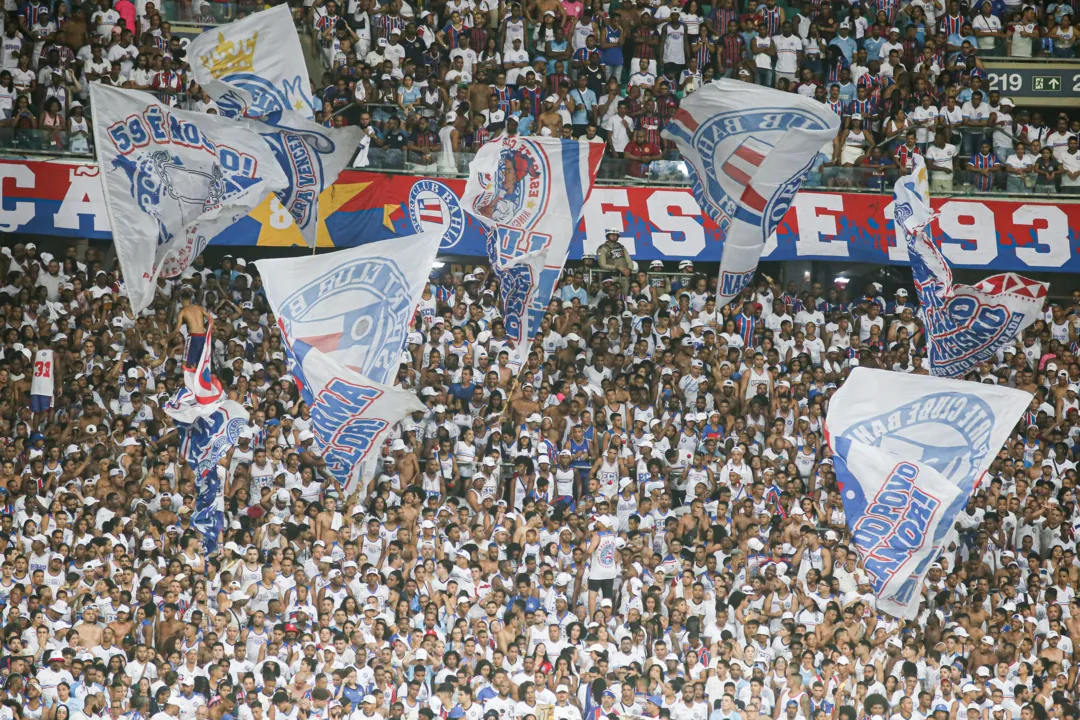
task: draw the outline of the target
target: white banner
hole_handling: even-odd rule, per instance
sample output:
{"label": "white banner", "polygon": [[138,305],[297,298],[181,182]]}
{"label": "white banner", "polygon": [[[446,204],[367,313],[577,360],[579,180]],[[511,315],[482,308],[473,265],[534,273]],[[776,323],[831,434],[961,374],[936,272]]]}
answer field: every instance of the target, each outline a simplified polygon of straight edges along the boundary
{"label": "white banner", "polygon": [[604,144],[539,137],[502,137],[483,146],[470,164],[469,178],[461,198],[461,206],[487,229],[488,257],[501,285],[503,319],[507,335],[514,345],[510,360],[511,367],[519,368],[527,357],[529,345],[538,329],[568,255],[570,243],[595,180],[604,151]]}
{"label": "white banner", "polygon": [[766,243],[786,213],[807,173],[816,161],[821,148],[834,139],[841,123],[838,116],[824,105],[809,98],[735,80],[721,79],[706,85],[684,98],[674,119],[663,132],[663,137],[675,142],[689,167],[694,194],[704,210],[725,233],[717,296],[718,308],[730,303],[751,282]]}
{"label": "white banner", "polygon": [[292,217],[309,247],[315,247],[318,224],[317,202],[320,192],[332,185],[351,158],[362,137],[362,131],[357,127],[330,129],[313,122],[315,106],[310,93],[310,83],[302,50],[289,6],[280,5],[202,34],[189,45],[188,55],[196,80],[217,103],[224,116],[263,121],[260,131],[275,151],[288,180],[288,186],[276,195]]}
{"label": "white banner", "polygon": [[286,111],[294,112],[309,120],[313,119],[316,107],[312,97],[306,63],[289,6],[282,4],[231,23],[213,28],[201,34],[190,43],[187,49],[187,58],[196,81],[217,103],[224,116],[261,119]]}
{"label": "white banner", "polygon": [[91,83],[93,122],[106,206],[133,311],[139,312],[153,301],[157,276],[171,277],[181,273],[215,236],[252,211],[271,192],[282,189],[288,183],[271,149],[256,131],[223,117],[173,109],[160,103],[150,94]]}
{"label": "white banner", "polygon": [[424,233],[414,236],[372,243],[351,249],[307,257],[257,261],[267,298],[282,329],[290,342],[300,341],[321,351],[331,359],[377,383],[390,384],[394,382],[413,315],[423,293],[441,241],[442,233]]}
{"label": "white banner", "polygon": [[372,451],[378,450],[392,428],[408,414],[426,409],[415,393],[374,382],[350,370],[313,347],[296,341],[289,350],[295,364],[292,371],[298,381],[301,394],[311,412],[310,428],[328,472],[345,486],[345,493],[350,494],[356,489],[362,464]]}
{"label": "white banner", "polygon": [[[1032,395],[1016,389],[934,377],[910,375],[857,367],[829,402],[826,425],[850,530],[862,555],[881,607],[898,616],[911,617],[918,606],[921,579],[930,565],[939,556],[956,518],[1029,404]],[[914,525],[902,525],[901,520],[917,518],[919,531]],[[883,499],[880,493],[904,490]],[[880,517],[893,517],[891,525]]]}
{"label": "white banner", "polygon": [[919,301],[919,312],[926,326],[928,367],[935,376],[962,376],[993,356],[1003,346],[1016,340],[1024,330],[1042,316],[1043,303],[1049,285],[1011,272],[993,275],[974,285],[954,285],[950,267],[931,235],[932,212],[925,161],[917,154],[912,174],[899,178],[894,187],[894,215],[899,237],[905,238],[911,259],[914,282]]}

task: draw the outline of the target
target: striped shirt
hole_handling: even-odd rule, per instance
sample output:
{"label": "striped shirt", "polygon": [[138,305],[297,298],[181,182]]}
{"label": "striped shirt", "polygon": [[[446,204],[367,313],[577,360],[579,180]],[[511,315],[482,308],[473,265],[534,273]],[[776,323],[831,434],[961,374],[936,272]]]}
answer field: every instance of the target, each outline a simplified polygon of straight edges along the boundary
{"label": "striped shirt", "polygon": [[764,20],[768,34],[770,37],[779,33],[781,22],[781,12],[779,8],[773,8],[763,7],[758,10],[757,15]]}
{"label": "striped shirt", "polygon": [[744,347],[752,347],[753,336],[759,321],[755,316],[748,316],[743,313],[739,313],[734,319],[735,329],[744,342]]}
{"label": "striped shirt", "polygon": [[[997,156],[992,152],[986,154],[978,153],[972,155],[967,162],[970,168],[981,170],[991,168],[999,164]],[[980,173],[972,173],[971,181],[977,190],[984,191],[988,191],[992,189],[993,185],[993,177],[984,175]]]}
{"label": "striped shirt", "polygon": [[739,64],[746,56],[746,43],[742,36],[738,34],[724,34],[718,46],[719,54],[722,65],[726,68],[730,68]]}
{"label": "striped shirt", "polygon": [[896,154],[898,160],[901,166],[910,170],[914,165],[913,157],[922,154],[917,144],[913,146],[909,146],[905,144],[899,147]]}
{"label": "striped shirt", "polygon": [[648,27],[640,26],[634,31],[634,40],[635,44],[634,57],[640,59],[655,59],[655,49],[646,43],[652,40],[656,37],[656,33]]}
{"label": "striped shirt", "polygon": [[541,105],[544,91],[542,87],[538,85],[534,88],[522,87],[518,89],[518,98],[520,106],[528,109],[528,113],[534,117],[538,117],[541,112]]}

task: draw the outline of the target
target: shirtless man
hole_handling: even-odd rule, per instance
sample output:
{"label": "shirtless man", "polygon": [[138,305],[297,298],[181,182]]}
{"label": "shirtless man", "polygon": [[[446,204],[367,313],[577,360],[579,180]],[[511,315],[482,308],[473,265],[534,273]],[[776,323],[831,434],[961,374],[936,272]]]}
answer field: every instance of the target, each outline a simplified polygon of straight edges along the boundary
{"label": "shirtless man", "polygon": [[187,339],[185,349],[185,365],[192,368],[197,365],[202,354],[206,341],[206,324],[212,318],[205,309],[198,305],[194,304],[194,295],[188,291],[184,291],[181,296],[182,307],[179,313],[175,328],[166,340],[166,344],[172,341],[174,337],[180,335],[181,327],[187,327]]}
{"label": "shirtless man", "polygon": [[117,617],[113,622],[109,623],[107,627],[113,631],[116,638],[125,638],[132,630],[134,623],[132,620],[132,614],[129,606],[125,605],[121,605],[117,610]]}
{"label": "shirtless man", "polygon": [[513,415],[513,420],[516,426],[520,426],[524,423],[526,418],[534,413],[539,413],[540,407],[539,403],[535,399],[535,388],[531,383],[525,382],[520,389],[521,396],[511,402],[511,408]]}
{"label": "shirtless man", "polygon": [[338,531],[344,524],[344,519],[336,507],[336,499],[328,496],[325,501],[325,510],[317,514],[315,524],[316,540],[322,540],[328,547],[332,547],[338,540]]}
{"label": "shirtless man", "polygon": [[82,620],[73,627],[73,631],[77,632],[84,642],[84,646],[91,648],[100,645],[103,633],[103,629],[97,625],[98,617],[98,610],[96,606],[92,605],[88,605],[83,612]]}
{"label": "shirtless man", "polygon": [[397,468],[401,478],[402,486],[409,486],[419,479],[420,473],[418,461],[414,453],[408,452],[405,443],[400,439],[394,441],[391,446],[391,451],[395,460]]}
{"label": "shirtless man", "polygon": [[545,15],[549,12],[553,12],[556,16],[556,24],[562,24],[565,20],[565,12],[559,0],[535,0],[527,4],[526,9],[526,17],[530,25],[536,23],[541,23]]}
{"label": "shirtless man", "polygon": [[[562,117],[555,109],[558,100],[558,96],[553,94],[545,97],[543,104],[543,111],[537,119],[537,135],[546,135],[552,137],[560,137],[562,129],[563,121]],[[543,131],[547,129],[547,134]]]}

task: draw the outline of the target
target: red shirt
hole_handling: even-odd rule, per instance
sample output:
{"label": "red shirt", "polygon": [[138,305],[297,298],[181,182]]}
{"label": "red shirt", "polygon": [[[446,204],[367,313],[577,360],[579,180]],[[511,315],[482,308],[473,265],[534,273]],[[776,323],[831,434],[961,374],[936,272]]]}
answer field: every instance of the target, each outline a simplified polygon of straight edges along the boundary
{"label": "red shirt", "polygon": [[[635,141],[631,141],[625,148],[624,152],[626,159],[639,159],[643,157],[659,156],[661,152],[659,147],[655,144],[648,141],[639,145]],[[629,162],[627,165],[627,174],[636,177],[644,177],[647,169],[647,163],[637,162]]]}

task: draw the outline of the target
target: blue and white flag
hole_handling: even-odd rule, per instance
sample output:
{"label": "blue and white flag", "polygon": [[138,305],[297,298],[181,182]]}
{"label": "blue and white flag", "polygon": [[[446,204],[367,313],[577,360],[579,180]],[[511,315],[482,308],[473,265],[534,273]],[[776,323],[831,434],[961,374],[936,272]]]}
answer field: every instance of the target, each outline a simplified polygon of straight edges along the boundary
{"label": "blue and white flag", "polygon": [[288,186],[275,194],[283,207],[289,212],[309,247],[315,247],[318,227],[317,201],[321,192],[332,185],[355,152],[363,134],[359,127],[327,128],[313,122],[315,107],[304,57],[289,6],[280,5],[199,35],[188,47],[188,57],[196,80],[215,101],[222,114],[228,117],[262,121],[254,125],[274,150],[288,181]]}
{"label": "blue and white flag", "polygon": [[240,20],[213,28],[195,38],[187,47],[187,60],[192,69],[195,81],[214,99],[223,116],[273,120],[274,116],[287,110],[311,121],[317,108],[311,92],[311,85],[303,52],[288,5],[282,4],[271,9],[255,13]]}
{"label": "blue and white flag", "polygon": [[579,222],[584,204],[591,192],[603,154],[604,144],[542,137],[501,137],[483,146],[470,164],[470,173],[461,201],[461,206],[487,228],[488,255],[501,287],[503,320],[508,338],[514,344],[509,365],[516,370],[526,361],[530,342],[537,332],[567,258],[570,241]]}
{"label": "blue and white flag", "polygon": [[196,508],[191,522],[200,532],[205,553],[215,552],[224,519],[224,483],[227,479],[227,472],[219,464],[243,433],[248,432],[249,413],[238,403],[231,400],[222,400],[211,405],[200,405],[190,390],[184,386],[163,407],[164,412],[173,418],[180,437],[180,453],[192,468],[196,477]]}
{"label": "blue and white flag", "polygon": [[272,150],[258,133],[227,118],[179,110],[163,105],[151,94],[91,83],[94,129],[106,208],[132,309],[138,313],[153,302],[157,277],[172,277],[181,273],[200,254],[212,238],[246,216],[270,193],[286,187],[287,180]]}
{"label": "blue and white flag", "polygon": [[751,282],[766,243],[786,213],[804,179],[816,163],[821,148],[834,139],[840,127],[839,117],[824,105],[803,96],[723,78],[708,84],[686,97],[662,136],[675,142],[689,167],[694,195],[703,209],[725,233],[717,295],[717,308],[730,303]]}
{"label": "blue and white flag", "polygon": [[343,366],[377,383],[389,385],[395,381],[414,313],[423,293],[441,241],[441,233],[422,234],[362,245],[355,248],[307,257],[256,261],[268,300],[287,341],[312,346]]}
{"label": "blue and white flag", "polygon": [[329,473],[343,485],[346,494],[350,494],[358,487],[361,466],[371,453],[379,449],[393,427],[410,413],[424,410],[425,406],[414,393],[369,380],[304,342],[291,339],[286,344],[291,363],[291,371],[296,379],[301,395],[311,412],[310,429]]}
{"label": "blue and white flag", "polygon": [[894,187],[894,219],[899,235],[905,238],[912,266],[913,279],[927,336],[928,369],[936,376],[962,376],[993,357],[1001,347],[1016,340],[1022,332],[1040,318],[1049,284],[1032,280],[1011,272],[993,275],[972,286],[953,284],[951,269],[931,235],[932,212],[925,163],[922,156],[915,155],[913,173],[899,178]]}
{"label": "blue and white flag", "polygon": [[829,401],[826,430],[849,529],[863,560],[881,610],[898,617],[913,618],[918,612],[923,577],[950,541],[956,519],[1033,397],[1020,390],[971,382],[903,374],[857,367]]}

